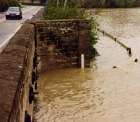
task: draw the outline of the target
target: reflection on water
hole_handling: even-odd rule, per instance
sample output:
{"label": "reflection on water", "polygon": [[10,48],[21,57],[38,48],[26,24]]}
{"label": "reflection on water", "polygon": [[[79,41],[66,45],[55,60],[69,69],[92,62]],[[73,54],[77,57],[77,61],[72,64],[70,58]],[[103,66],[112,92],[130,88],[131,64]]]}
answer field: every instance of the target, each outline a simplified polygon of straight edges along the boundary
{"label": "reflection on water", "polygon": [[[37,120],[37,122],[140,122],[140,74],[139,76],[140,68],[140,63],[135,63],[134,60],[136,58],[140,58],[140,27],[138,26],[140,23],[140,9],[104,9],[97,12],[98,21],[102,29],[106,30],[119,38],[127,44],[133,49],[133,56],[130,58],[125,50],[117,44],[107,37],[100,35],[100,39],[96,47],[100,55],[101,56],[96,57],[96,61],[93,62],[93,67],[90,69],[85,69],[85,71],[78,69],[67,69],[52,71],[42,75],[39,80],[39,87],[38,106],[39,110],[36,112],[35,117]],[[116,68],[112,67],[116,66]]]}

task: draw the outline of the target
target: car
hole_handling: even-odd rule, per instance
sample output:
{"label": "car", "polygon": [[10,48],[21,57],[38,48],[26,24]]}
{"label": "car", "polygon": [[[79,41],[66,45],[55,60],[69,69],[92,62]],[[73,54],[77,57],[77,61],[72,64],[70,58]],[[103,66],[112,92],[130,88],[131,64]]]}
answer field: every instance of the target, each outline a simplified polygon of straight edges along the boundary
{"label": "car", "polygon": [[6,13],[6,17],[7,21],[9,19],[22,19],[22,12],[20,7],[9,7]]}

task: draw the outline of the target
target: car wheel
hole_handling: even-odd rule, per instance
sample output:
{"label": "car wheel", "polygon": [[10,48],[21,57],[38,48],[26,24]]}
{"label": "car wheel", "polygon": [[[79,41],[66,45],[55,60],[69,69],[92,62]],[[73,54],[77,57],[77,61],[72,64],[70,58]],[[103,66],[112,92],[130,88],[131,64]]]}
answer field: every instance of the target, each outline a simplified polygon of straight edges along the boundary
{"label": "car wheel", "polygon": [[6,16],[6,20],[10,19],[8,18],[10,17]]}
{"label": "car wheel", "polygon": [[22,16],[18,16],[18,19],[22,19]]}
{"label": "car wheel", "polygon": [[20,16],[17,16],[16,19],[20,20]]}

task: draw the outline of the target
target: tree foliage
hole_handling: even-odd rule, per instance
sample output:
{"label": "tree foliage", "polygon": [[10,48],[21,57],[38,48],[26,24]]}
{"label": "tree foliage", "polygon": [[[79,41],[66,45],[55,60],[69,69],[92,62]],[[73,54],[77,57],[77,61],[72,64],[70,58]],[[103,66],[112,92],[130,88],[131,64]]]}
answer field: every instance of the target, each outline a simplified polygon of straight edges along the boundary
{"label": "tree foliage", "polygon": [[48,0],[48,5],[51,6],[58,6],[56,7],[60,6],[58,7],[64,7],[65,3],[67,7],[68,6],[71,7],[78,6],[80,4],[81,0]]}
{"label": "tree foliage", "polygon": [[4,11],[10,6],[19,6],[19,4],[17,0],[0,0],[0,11]]}
{"label": "tree foliage", "polygon": [[135,4],[136,0],[84,0],[84,6],[87,7],[131,7]]}
{"label": "tree foliage", "polygon": [[67,19],[76,18],[74,19],[79,18],[83,18],[84,10],[78,8],[79,4],[77,4],[81,2],[77,2],[80,0],[48,0],[48,5],[45,7],[44,16],[45,19]]}

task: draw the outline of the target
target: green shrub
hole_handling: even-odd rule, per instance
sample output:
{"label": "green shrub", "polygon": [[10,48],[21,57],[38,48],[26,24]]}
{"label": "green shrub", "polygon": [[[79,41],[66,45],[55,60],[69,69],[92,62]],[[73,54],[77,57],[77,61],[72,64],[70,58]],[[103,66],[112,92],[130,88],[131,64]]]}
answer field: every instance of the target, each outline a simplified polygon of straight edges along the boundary
{"label": "green shrub", "polygon": [[47,19],[51,19],[49,20],[56,19],[71,19],[75,18],[76,19],[83,18],[84,11],[82,10],[80,10],[74,7],[73,8],[69,7],[68,7],[65,9],[61,7],[48,7],[50,8],[45,8],[44,14],[44,18]]}
{"label": "green shrub", "polygon": [[78,8],[79,5],[77,1],[80,1],[78,0],[68,0],[65,5],[65,1],[63,0],[48,0],[48,5],[45,7],[44,16],[45,19],[69,19],[73,18],[71,19],[75,18],[75,19],[79,18],[83,18],[84,12],[84,10]]}
{"label": "green shrub", "polygon": [[92,45],[91,50],[93,55],[97,55],[98,53],[94,46],[95,46],[95,43],[96,45],[98,38],[99,40],[98,34],[97,27],[98,29],[98,24],[95,18],[93,17],[90,18],[91,22],[91,27],[92,29],[90,35],[91,47]]}

